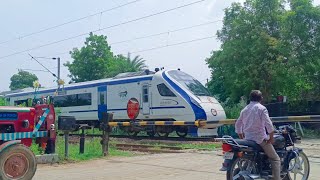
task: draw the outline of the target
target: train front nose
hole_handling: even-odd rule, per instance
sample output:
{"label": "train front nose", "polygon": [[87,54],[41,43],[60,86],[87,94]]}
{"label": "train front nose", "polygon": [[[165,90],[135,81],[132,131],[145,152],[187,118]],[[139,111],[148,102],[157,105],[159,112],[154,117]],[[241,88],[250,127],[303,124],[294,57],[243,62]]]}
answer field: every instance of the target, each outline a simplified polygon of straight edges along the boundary
{"label": "train front nose", "polygon": [[220,126],[220,124],[218,124],[218,121],[221,120],[226,119],[226,115],[224,110],[220,103],[214,98],[213,97],[205,96],[200,96],[199,98],[201,102],[200,104],[203,108],[205,111],[207,118],[207,125],[203,128],[214,128]]}

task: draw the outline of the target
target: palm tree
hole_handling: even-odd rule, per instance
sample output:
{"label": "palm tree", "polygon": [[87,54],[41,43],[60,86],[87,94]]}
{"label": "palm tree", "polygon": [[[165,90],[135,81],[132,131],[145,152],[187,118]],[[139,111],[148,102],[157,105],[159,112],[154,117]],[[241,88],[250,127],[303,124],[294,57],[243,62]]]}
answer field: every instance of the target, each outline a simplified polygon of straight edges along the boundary
{"label": "palm tree", "polygon": [[136,56],[132,59],[131,60],[131,55],[129,52],[126,59],[128,69],[134,72],[143,70],[143,69],[147,68],[146,63],[145,65],[145,60],[138,55]]}

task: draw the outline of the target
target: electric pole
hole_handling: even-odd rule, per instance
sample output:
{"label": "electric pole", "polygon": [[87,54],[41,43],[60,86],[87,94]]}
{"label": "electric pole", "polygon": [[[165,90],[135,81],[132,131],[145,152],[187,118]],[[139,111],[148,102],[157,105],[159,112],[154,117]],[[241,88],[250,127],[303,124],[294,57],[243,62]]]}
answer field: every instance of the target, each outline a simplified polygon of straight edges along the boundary
{"label": "electric pole", "polygon": [[60,87],[59,83],[60,79],[60,57],[56,58],[55,57],[51,59],[57,60],[57,63],[58,67],[57,65],[58,70],[57,75],[58,80],[57,81],[58,87]]}
{"label": "electric pole", "polygon": [[[58,64],[58,82],[60,79],[60,57],[57,58]],[[59,81],[58,84],[59,86]]]}

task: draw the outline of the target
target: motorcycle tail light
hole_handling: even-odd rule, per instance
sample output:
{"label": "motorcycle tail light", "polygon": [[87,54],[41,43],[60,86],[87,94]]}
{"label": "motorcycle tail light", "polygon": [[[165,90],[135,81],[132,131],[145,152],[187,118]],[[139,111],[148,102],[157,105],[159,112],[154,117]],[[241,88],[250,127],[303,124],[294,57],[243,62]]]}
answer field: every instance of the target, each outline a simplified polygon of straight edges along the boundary
{"label": "motorcycle tail light", "polygon": [[226,143],[222,144],[222,148],[223,152],[228,152],[232,150],[232,146],[228,144],[224,144]]}

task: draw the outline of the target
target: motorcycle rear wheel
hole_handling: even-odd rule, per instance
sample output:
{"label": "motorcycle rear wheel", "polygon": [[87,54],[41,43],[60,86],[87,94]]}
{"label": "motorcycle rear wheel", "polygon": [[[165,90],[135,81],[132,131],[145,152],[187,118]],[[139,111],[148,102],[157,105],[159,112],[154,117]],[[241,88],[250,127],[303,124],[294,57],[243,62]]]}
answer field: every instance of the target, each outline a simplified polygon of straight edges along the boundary
{"label": "motorcycle rear wheel", "polygon": [[[226,178],[228,180],[233,180],[234,177],[238,175],[237,174],[241,171],[243,171],[247,168],[251,161],[248,159],[240,158],[238,158],[234,160],[230,168],[231,169],[227,171]],[[245,180],[245,178],[241,177],[237,178],[235,179],[237,180]],[[254,166],[253,170],[254,172],[255,167]],[[253,172],[249,172],[252,173],[253,173]]]}

